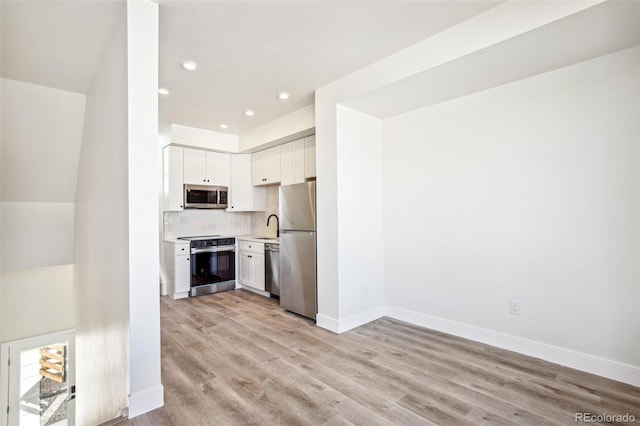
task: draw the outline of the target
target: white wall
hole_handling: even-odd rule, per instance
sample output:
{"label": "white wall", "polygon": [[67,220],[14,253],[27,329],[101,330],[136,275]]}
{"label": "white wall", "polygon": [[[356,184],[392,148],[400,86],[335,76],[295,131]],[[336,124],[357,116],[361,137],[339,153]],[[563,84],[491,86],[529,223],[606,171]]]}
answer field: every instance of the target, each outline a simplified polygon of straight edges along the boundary
{"label": "white wall", "polygon": [[157,200],[157,176],[161,174],[157,156],[158,100],[158,41],[159,37],[158,4],[147,0],[128,0],[127,5],[128,112],[128,217],[130,364],[129,418],[163,406],[164,396],[161,380],[160,327],[160,310],[159,301],[160,281]]}
{"label": "white wall", "polygon": [[[640,123],[640,50],[635,48],[439,105],[394,117],[384,121],[384,198],[386,299],[390,315],[577,367],[634,384],[640,385],[640,205]],[[509,315],[509,300],[520,301],[521,316]]]}
{"label": "white wall", "polygon": [[[2,125],[1,206],[2,288],[2,316],[12,320],[3,322],[2,341],[8,341],[75,327],[72,293],[73,289],[74,238],[74,202],[85,102],[85,95],[6,79],[1,79],[0,84],[2,110],[1,119]],[[51,312],[53,305],[60,314],[53,320],[47,320],[46,313]]]}
{"label": "white wall", "polygon": [[290,141],[314,134],[310,130],[315,127],[315,109],[314,105],[309,105],[295,111],[238,136],[238,152],[251,152],[269,147],[264,145],[272,142],[282,143]]}
{"label": "white wall", "polygon": [[169,144],[175,144],[211,150],[236,153],[238,152],[238,136],[229,134],[191,127],[175,124],[171,124],[161,132],[161,148]]}
{"label": "white wall", "polygon": [[157,162],[148,160],[157,158],[157,82],[157,78],[158,5],[147,1],[129,1],[110,42],[87,99],[87,107],[76,198],[76,277],[77,335],[77,416],[79,424],[99,424],[119,416],[127,406],[131,417],[162,405],[163,391],[160,381],[159,278],[157,204],[157,178],[159,171]]}
{"label": "white wall", "polygon": [[55,332],[75,327],[75,319],[73,307],[73,280],[74,266],[69,264],[54,266],[4,271],[2,275],[2,303],[0,312],[2,328],[1,333],[4,342]]}
{"label": "white wall", "polygon": [[[340,286],[344,285],[339,279],[340,260],[338,256],[338,232],[352,232],[340,225],[340,208],[335,198],[339,188],[348,184],[349,174],[341,175],[341,163],[348,161],[348,157],[343,158],[337,141],[342,131],[336,124],[337,106],[389,85],[507,40],[593,6],[596,2],[506,2],[445,31],[379,61],[317,90],[315,107],[316,121],[316,152],[318,185],[317,189],[318,207],[318,234],[322,236],[318,241],[318,295],[319,325],[334,330],[342,328],[338,323],[326,322],[322,318],[338,319]],[[387,102],[395,102],[391,97]]]}
{"label": "white wall", "polygon": [[84,115],[85,95],[6,79],[1,79],[2,118],[2,197],[3,201],[46,202],[74,202],[78,162]]}
{"label": "white wall", "polygon": [[79,425],[99,424],[117,417],[127,405],[129,374],[129,249],[128,192],[128,137],[126,16],[124,10],[106,50],[93,84],[87,96],[87,101],[76,197],[75,259],[76,263],[75,290],[77,324],[76,329],[77,389],[76,417]]}
{"label": "white wall", "polygon": [[337,190],[338,212],[338,229],[339,295],[339,311],[340,329],[344,330],[384,315],[383,206],[382,120],[338,105],[337,112],[337,125],[340,130],[337,141],[338,151],[338,174],[342,181]]}
{"label": "white wall", "polygon": [[337,109],[333,92],[329,90],[317,90],[316,95],[316,165],[317,185],[316,189],[317,207],[317,301],[318,314],[316,319],[319,326],[338,333],[339,327],[339,317],[338,246],[338,204],[337,195],[338,187],[337,158],[336,123]]}
{"label": "white wall", "polygon": [[[3,270],[14,270],[56,265],[74,264],[74,203],[32,202],[2,202],[2,224]],[[70,307],[73,305],[65,304]]]}

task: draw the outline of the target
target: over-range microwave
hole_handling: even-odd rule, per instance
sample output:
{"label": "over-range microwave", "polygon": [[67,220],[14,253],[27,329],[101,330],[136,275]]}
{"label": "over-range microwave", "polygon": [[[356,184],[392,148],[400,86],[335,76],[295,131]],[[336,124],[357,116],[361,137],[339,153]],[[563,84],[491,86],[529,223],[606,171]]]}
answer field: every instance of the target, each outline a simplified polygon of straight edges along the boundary
{"label": "over-range microwave", "polygon": [[228,187],[208,185],[200,185],[184,184],[184,208],[214,209],[221,208],[227,208],[228,202]]}

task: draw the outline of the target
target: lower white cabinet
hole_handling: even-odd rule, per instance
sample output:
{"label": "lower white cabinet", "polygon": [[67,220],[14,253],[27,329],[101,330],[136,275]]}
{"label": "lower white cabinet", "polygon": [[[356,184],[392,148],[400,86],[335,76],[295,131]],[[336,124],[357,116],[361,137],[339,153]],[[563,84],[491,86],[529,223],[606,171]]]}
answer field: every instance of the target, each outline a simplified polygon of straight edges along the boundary
{"label": "lower white cabinet", "polygon": [[239,253],[238,282],[242,285],[265,291],[265,267],[264,244],[248,241],[239,240]]}
{"label": "lower white cabinet", "polygon": [[175,243],[166,241],[164,244],[163,264],[165,271],[167,283],[167,291],[169,296],[175,299],[185,298],[189,296],[191,272],[190,271],[190,243]]}

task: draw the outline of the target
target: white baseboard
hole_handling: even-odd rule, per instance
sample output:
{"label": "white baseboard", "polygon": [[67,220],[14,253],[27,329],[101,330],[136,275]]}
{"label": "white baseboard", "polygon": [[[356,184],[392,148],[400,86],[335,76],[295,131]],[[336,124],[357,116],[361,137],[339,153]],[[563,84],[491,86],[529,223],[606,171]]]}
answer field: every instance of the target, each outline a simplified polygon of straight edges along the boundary
{"label": "white baseboard", "polygon": [[385,306],[379,306],[374,308],[355,314],[339,320],[338,329],[338,333],[342,333],[370,322],[380,318],[386,315],[386,310]]}
{"label": "white baseboard", "polygon": [[161,407],[164,405],[164,387],[161,385],[136,393],[130,395],[129,400],[128,417],[131,418],[135,417]]}
{"label": "white baseboard", "polygon": [[316,324],[317,326],[337,334],[339,333],[339,325],[338,320],[321,314],[316,314]]}
{"label": "white baseboard", "polygon": [[243,289],[257,294],[266,297],[270,297],[271,295],[270,293],[265,291],[261,290],[248,286],[244,286],[240,284],[236,281],[236,284],[235,289]]}
{"label": "white baseboard", "polygon": [[337,320],[333,318],[319,314],[316,315],[316,325],[323,328],[338,334],[345,332],[385,316],[386,311],[385,306],[380,306]]}
{"label": "white baseboard", "polygon": [[386,306],[386,315],[392,318],[446,333],[538,358],[558,364],[636,386],[640,386],[640,367],[630,365],[580,352],[478,327],[396,307]]}

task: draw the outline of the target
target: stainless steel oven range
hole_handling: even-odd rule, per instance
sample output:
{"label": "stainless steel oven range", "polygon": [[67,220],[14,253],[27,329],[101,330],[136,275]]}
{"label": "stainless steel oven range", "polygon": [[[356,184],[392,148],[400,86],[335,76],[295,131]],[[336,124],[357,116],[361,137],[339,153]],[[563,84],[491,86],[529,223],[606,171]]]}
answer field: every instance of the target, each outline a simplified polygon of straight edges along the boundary
{"label": "stainless steel oven range", "polygon": [[235,287],[235,238],[231,237],[224,237],[217,235],[209,236],[183,237],[178,239],[190,241],[190,252],[191,256],[190,265],[191,272],[190,285],[191,286],[189,295],[192,297],[234,289]]}

